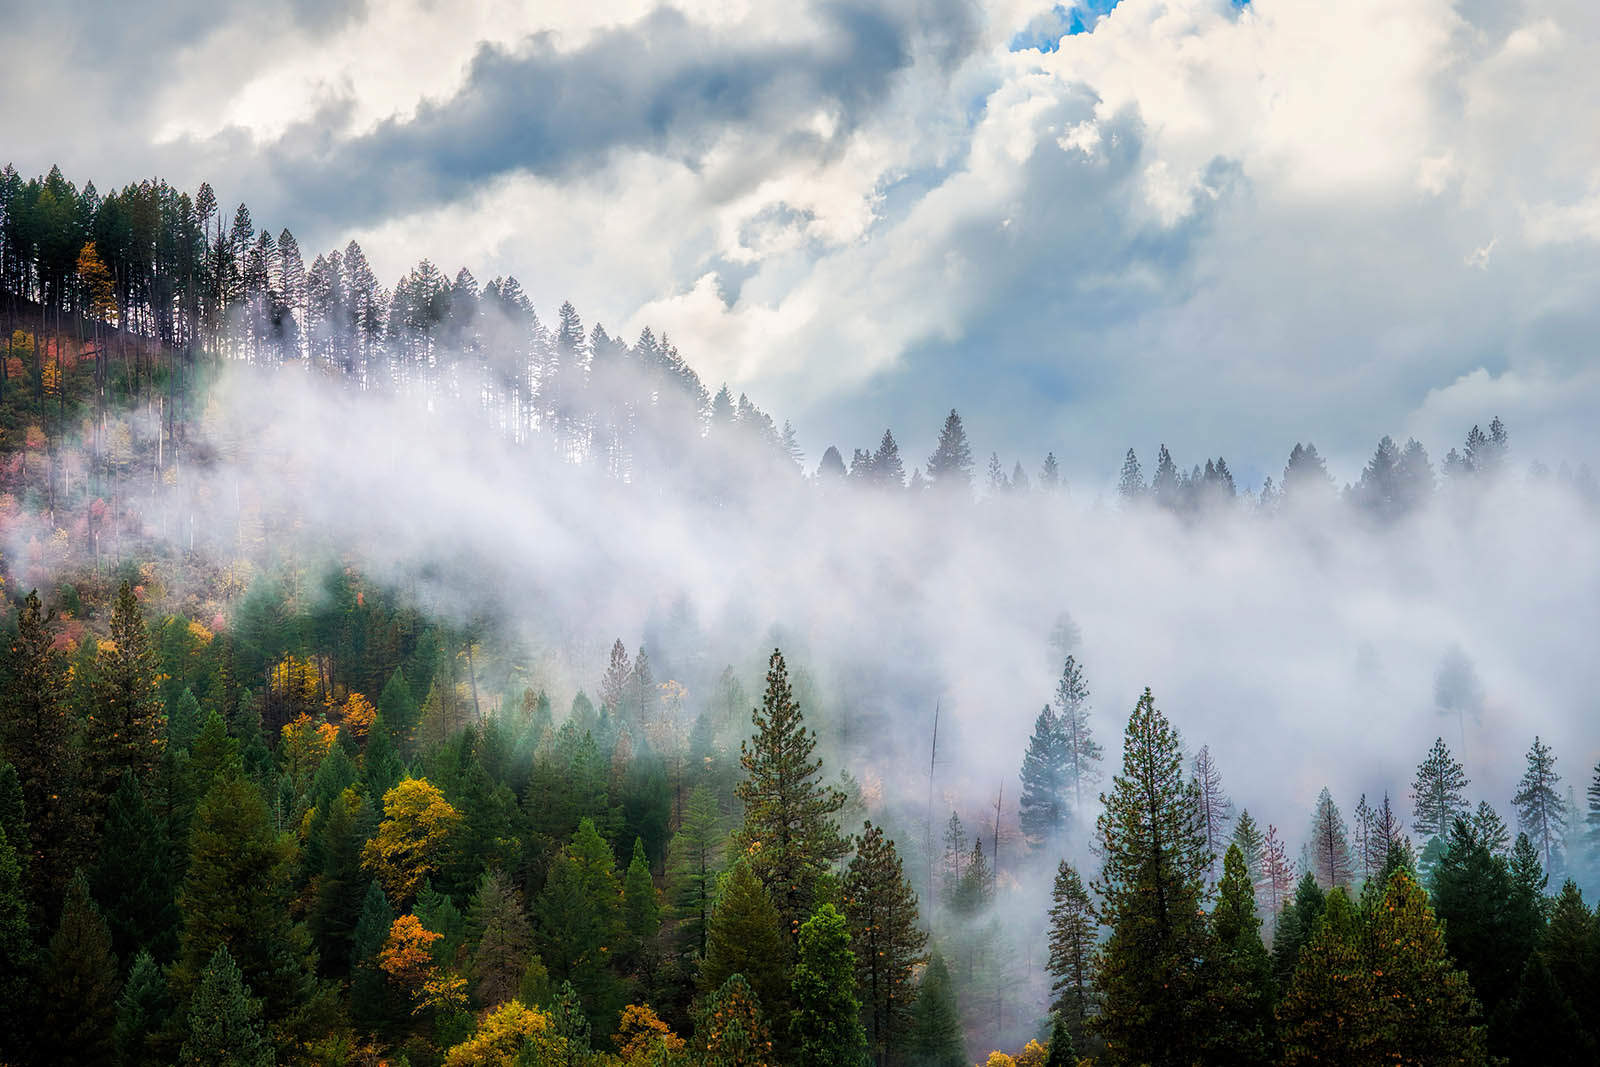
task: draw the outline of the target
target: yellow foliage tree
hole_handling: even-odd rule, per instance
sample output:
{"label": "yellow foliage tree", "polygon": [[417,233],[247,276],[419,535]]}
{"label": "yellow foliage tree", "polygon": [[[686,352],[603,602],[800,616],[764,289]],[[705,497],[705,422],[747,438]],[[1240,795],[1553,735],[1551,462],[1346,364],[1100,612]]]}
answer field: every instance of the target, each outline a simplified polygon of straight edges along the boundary
{"label": "yellow foliage tree", "polygon": [[281,749],[285,759],[285,768],[293,780],[300,782],[308,781],[329,751],[337,738],[338,728],[326,721],[314,720],[307,714],[303,713],[284,726],[281,732]]}
{"label": "yellow foliage tree", "polygon": [[1015,1067],[1017,1061],[1007,1054],[1000,1051],[992,1051],[984,1062],[976,1067]]}
{"label": "yellow foliage tree", "polygon": [[89,311],[93,317],[110,322],[117,309],[114,293],[114,281],[111,273],[97,253],[95,243],[91,241],[85,244],[79,254],[76,265],[79,278],[84,287]]}
{"label": "yellow foliage tree", "polygon": [[685,1048],[685,1041],[672,1032],[666,1023],[647,1005],[628,1004],[621,1012],[619,1029],[614,1038],[624,1064],[630,1067],[650,1067],[661,1060],[664,1054],[676,1054]]}
{"label": "yellow foliage tree", "polygon": [[343,724],[358,738],[364,738],[376,716],[376,709],[372,702],[359,692],[350,692],[342,707]]}
{"label": "yellow foliage tree", "polygon": [[377,876],[393,901],[408,901],[413,898],[425,879],[437,870],[451,846],[451,840],[463,820],[439,790],[424,779],[407,778],[386,793],[383,800],[384,817],[375,836],[363,847],[362,864]]}
{"label": "yellow foliage tree", "polygon": [[1048,1048],[1036,1040],[1030,1040],[1014,1059],[1015,1067],[1044,1067],[1048,1058]]}
{"label": "yellow foliage tree", "polygon": [[480,1065],[507,1067],[525,1061],[519,1058],[525,1047],[532,1045],[533,1063],[567,1063],[567,1041],[554,1032],[552,1018],[540,1009],[526,1007],[520,1000],[513,999],[487,1013],[472,1036],[448,1050],[444,1062],[445,1067],[474,1067]]}

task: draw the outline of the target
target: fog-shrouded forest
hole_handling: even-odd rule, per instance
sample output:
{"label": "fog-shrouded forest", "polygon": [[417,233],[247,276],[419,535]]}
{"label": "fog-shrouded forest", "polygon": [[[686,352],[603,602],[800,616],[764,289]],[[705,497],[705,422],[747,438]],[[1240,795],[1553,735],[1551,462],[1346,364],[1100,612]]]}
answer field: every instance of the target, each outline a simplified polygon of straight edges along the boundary
{"label": "fog-shrouded forest", "polygon": [[356,242],[315,254],[203,185],[191,193],[154,179],[111,189],[0,170],[0,585],[6,598],[0,680],[0,1063],[795,1065],[1589,1064],[1600,1050],[1600,772],[1593,637],[1600,629],[1600,491],[1583,455],[1528,455],[1493,410],[1453,441],[1376,440],[1361,470],[1331,471],[1311,441],[1284,441],[1282,475],[1240,485],[1226,457],[1175,457],[1161,442],[1133,442],[1121,467],[1087,479],[1071,456],[1003,456],[968,438],[958,407],[810,454],[774,399],[703,380],[666,334],[616,337],[570,304],[536,311],[515,278],[448,274],[426,260],[386,287]]}

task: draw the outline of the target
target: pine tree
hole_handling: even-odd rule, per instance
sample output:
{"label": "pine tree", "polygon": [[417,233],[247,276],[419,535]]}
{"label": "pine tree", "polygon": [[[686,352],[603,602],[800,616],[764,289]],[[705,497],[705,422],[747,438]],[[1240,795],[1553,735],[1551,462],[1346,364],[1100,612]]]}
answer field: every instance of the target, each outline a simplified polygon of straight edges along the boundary
{"label": "pine tree", "polygon": [[43,1015],[39,1022],[41,1043],[50,1050],[51,1062],[65,1064],[99,1064],[110,1060],[120,973],[109,930],[90,896],[87,879],[79,872],[70,884],[58,927],[44,953],[41,981]]}
{"label": "pine tree", "polygon": [[420,716],[420,710],[405,677],[400,668],[396,668],[380,692],[378,703],[378,709],[385,733],[397,753],[409,753]]}
{"label": "pine tree", "polygon": [[986,477],[987,489],[991,496],[1004,493],[1011,489],[1011,485],[998,458],[997,453],[992,452],[988,462]]}
{"label": "pine tree", "polygon": [[1283,1046],[1283,1063],[1288,1066],[1331,1064],[1352,1067],[1374,1067],[1384,1061],[1374,978],[1366,960],[1360,916],[1342,889],[1335,889],[1327,898],[1326,910],[1302,951],[1276,1013]]}
{"label": "pine tree", "polygon": [[1325,890],[1338,886],[1348,887],[1353,873],[1353,865],[1348,845],[1346,828],[1341,814],[1328,789],[1324,787],[1319,794],[1314,812],[1307,846],[1310,863],[1319,883]]}
{"label": "pine tree", "polygon": [[952,811],[943,833],[943,850],[940,866],[940,883],[944,905],[954,909],[964,873],[968,849],[966,833],[957,813]]}
{"label": "pine tree", "polygon": [[1585,1027],[1594,1037],[1594,1023],[1598,1021],[1595,994],[1600,975],[1595,968],[1596,937],[1600,935],[1595,916],[1587,906],[1577,885],[1568,878],[1551,906],[1549,920],[1540,943],[1538,953],[1549,969],[1556,984],[1582,1013]]}
{"label": "pine tree", "polygon": [[1437,917],[1444,923],[1446,943],[1453,959],[1464,969],[1489,1016],[1514,994],[1527,956],[1533,949],[1537,928],[1516,922],[1515,912],[1507,906],[1513,893],[1507,864],[1495,857],[1467,819],[1458,816],[1452,825],[1446,851],[1434,873],[1432,905]]}
{"label": "pine tree", "polygon": [[856,959],[856,986],[862,999],[869,1047],[875,1062],[882,1067],[897,1059],[908,1023],[914,990],[911,981],[914,971],[926,958],[927,934],[919,927],[918,900],[904,874],[903,865],[892,840],[886,839],[881,828],[867,822],[858,840],[855,856],[851,859],[843,885],[844,906]]}
{"label": "pine tree", "polygon": [[871,459],[871,479],[875,484],[899,489],[904,487],[905,473],[897,445],[890,430],[886,428],[878,446]]}
{"label": "pine tree", "polygon": [[967,1067],[968,1061],[965,1049],[965,1041],[949,972],[942,956],[935,952],[931,957],[919,983],[912,1011],[905,1048],[908,1061],[918,1067]]}
{"label": "pine tree", "polygon": [[1483,844],[1491,854],[1503,857],[1509,855],[1512,839],[1508,828],[1493,807],[1486,801],[1480,801],[1478,807],[1472,816],[1471,823],[1474,837]]}
{"label": "pine tree", "polygon": [[27,840],[12,840],[36,902],[58,901],[64,893],[74,863],[83,857],[83,798],[78,786],[80,770],[74,747],[74,728],[67,702],[67,668],[63,654],[53,646],[53,611],[46,613],[36,592],[29,592],[17,614],[17,634],[0,657],[0,751],[17,770],[29,831]]}
{"label": "pine tree", "polygon": [[972,849],[962,867],[962,872],[951,901],[951,910],[958,915],[969,918],[983,911],[993,898],[993,874],[984,853],[981,836],[974,839]]}
{"label": "pine tree", "polygon": [[1039,484],[1042,491],[1047,492],[1053,492],[1062,487],[1062,480],[1058,461],[1052,451],[1047,453],[1039,474]]}
{"label": "pine tree", "polygon": [[264,1032],[261,1003],[255,999],[226,946],[218,946],[205,966],[189,1008],[187,1033],[180,1055],[180,1064],[198,1067],[270,1067],[276,1060]]}
{"label": "pine tree", "polygon": [[523,910],[521,895],[497,869],[482,875],[468,911],[467,922],[468,939],[472,947],[468,966],[474,998],[481,1007],[494,1008],[516,996],[532,949],[532,930]]}
{"label": "pine tree", "polygon": [[813,759],[817,736],[806,728],[800,706],[795,702],[782,653],[775,648],[770,659],[763,705],[752,713],[756,736],[741,744],[741,763],[747,775],[735,791],[745,807],[744,823],[735,836],[735,847],[749,856],[752,869],[769,891],[791,938],[798,936],[798,927],[809,915],[815,881],[848,847],[834,819],[847,801],[842,792],[821,783],[821,759]]}
{"label": "pine tree", "polygon": [[1442,838],[1448,835],[1452,818],[1467,811],[1465,790],[1470,783],[1459,763],[1453,760],[1441,737],[1436,739],[1426,758],[1418,767],[1412,790],[1415,825],[1420,833]]}
{"label": "pine tree", "polygon": [[1263,841],[1263,854],[1262,869],[1258,884],[1258,891],[1266,907],[1269,918],[1269,928],[1275,940],[1279,916],[1288,902],[1295,885],[1294,870],[1288,859],[1286,845],[1279,836],[1274,825],[1269,826]]}
{"label": "pine tree", "polygon": [[1567,809],[1556,789],[1561,777],[1555,770],[1556,759],[1549,748],[1536,736],[1527,756],[1527,768],[1513,800],[1518,816],[1519,827],[1526,832],[1540,854],[1546,871],[1555,870],[1560,857],[1568,819]]}
{"label": "pine tree", "polygon": [[1273,1040],[1272,1008],[1273,994],[1272,965],[1260,936],[1260,921],[1256,914],[1253,886],[1240,849],[1232,844],[1225,854],[1217,901],[1211,917],[1214,943],[1201,971],[1208,1020],[1204,1030],[1216,1055],[1236,1064],[1266,1064],[1272,1062]]}
{"label": "pine tree", "polygon": [[715,797],[709,787],[700,784],[691,791],[678,832],[669,844],[667,863],[667,895],[677,928],[676,937],[683,951],[694,957],[704,956],[716,883],[719,874],[723,847],[720,816]]}
{"label": "pine tree", "polygon": [[101,648],[96,660],[95,705],[89,724],[87,742],[99,774],[98,788],[102,806],[116,789],[124,770],[130,770],[143,782],[149,782],[165,743],[166,724],[157,686],[157,666],[140,606],[128,582],[121,584],[110,622],[111,643]]}
{"label": "pine tree", "polygon": [[177,700],[169,709],[167,728],[166,748],[180,750],[189,748],[198,735],[202,721],[200,706],[191,688],[185,687]]}
{"label": "pine tree", "polygon": [[539,951],[554,980],[570,981],[582,999],[591,1022],[608,1027],[622,1005],[622,989],[608,966],[608,955],[621,935],[621,887],[616,877],[614,855],[589,818],[583,818],[569,845],[556,854],[535,907]]}
{"label": "pine tree", "polygon": [[218,947],[226,946],[248,984],[261,995],[268,1026],[282,1028],[284,1041],[304,1024],[299,1017],[314,992],[309,936],[290,916],[292,841],[274,829],[271,815],[258,787],[234,774],[217,780],[195,811],[187,873],[177,899],[185,921],[171,978],[178,997],[188,996],[198,986]]}
{"label": "pine tree", "polygon": [[1069,786],[1067,740],[1050,705],[1045,705],[1035,723],[1021,767],[1021,796],[1018,809],[1019,822],[1030,846],[1036,849],[1053,847],[1061,839],[1072,816],[1066,793]]}
{"label": "pine tree", "polygon": [[1084,679],[1081,665],[1069,654],[1065,660],[1053,703],[1058,731],[1063,739],[1065,772],[1073,793],[1073,811],[1081,816],[1085,809],[1083,799],[1083,786],[1099,782],[1102,776],[1100,765],[1104,755],[1102,746],[1095,741],[1089,719],[1089,689]]}
{"label": "pine tree", "polygon": [[172,1056],[166,1048],[166,1030],[173,1010],[164,974],[149,952],[141,950],[135,958],[118,1003],[113,1038],[118,1061],[128,1067],[161,1067],[172,1062]]}
{"label": "pine tree", "polygon": [[1123,770],[1113,780],[1096,827],[1105,864],[1095,888],[1102,902],[1102,914],[1111,930],[1097,978],[1102,1013],[1097,1022],[1112,1063],[1163,1065],[1191,1064],[1198,1054],[1198,1035],[1190,1025],[1198,989],[1196,961],[1202,958],[1205,934],[1201,905],[1206,852],[1195,784],[1184,779],[1180,739],[1146,689],[1134,709],[1125,733]]}
{"label": "pine tree", "polygon": [[[33,964],[33,939],[22,875],[15,848],[9,843],[4,826],[0,826],[0,999],[0,1003],[15,1006],[26,1003],[31,984]],[[25,1032],[31,1032],[31,1026],[24,1026],[20,1011],[9,1010],[0,1014],[0,1055],[16,1054]]]}
{"label": "pine tree", "polygon": [[631,858],[623,882],[623,914],[624,926],[637,954],[644,945],[653,942],[660,928],[660,910],[654,885],[646,858],[642,839],[636,837]]}
{"label": "pine tree", "polygon": [[1230,844],[1239,847],[1252,887],[1259,887],[1266,870],[1266,837],[1246,808],[1240,814],[1235,824]]}
{"label": "pine tree", "polygon": [[930,456],[925,468],[927,482],[936,490],[967,493],[971,488],[972,457],[960,416],[953,408],[943,424],[934,453]]}
{"label": "pine tree", "polygon": [[1524,965],[1515,998],[1509,1004],[1505,1019],[1500,1025],[1502,1046],[1513,1054],[1515,1063],[1539,1064],[1543,1067],[1582,1067],[1596,1063],[1597,1050],[1593,1036],[1586,1031],[1572,1000],[1557,983],[1549,968],[1539,954],[1532,954]]}
{"label": "pine tree", "polygon": [[717,990],[734,974],[743,974],[768,1015],[787,1009],[787,973],[792,947],[782,928],[782,918],[747,860],[735,864],[723,878],[709,926],[707,950],[699,970],[700,989],[705,992]]}
{"label": "pine tree", "polygon": [[793,1062],[799,1067],[831,1067],[864,1063],[868,1047],[860,1019],[861,1006],[856,996],[856,961],[846,920],[831,903],[824,903],[800,929],[797,958],[790,985],[793,1008],[788,1020],[795,1051]]}
{"label": "pine tree", "polygon": [[130,957],[141,947],[170,956],[180,916],[176,910],[170,847],[164,827],[147,804],[137,778],[128,769],[111,801],[93,883],[96,897],[105,908],[117,954]]}
{"label": "pine tree", "polygon": [[1221,773],[1207,745],[1202,745],[1193,762],[1194,781],[1198,789],[1200,813],[1208,851],[1207,872],[1208,880],[1214,880],[1218,865],[1221,861],[1228,842],[1229,827],[1233,817],[1233,804],[1223,787]]}
{"label": "pine tree", "polygon": [[1091,900],[1076,869],[1063,860],[1059,863],[1053,886],[1050,918],[1048,970],[1052,977],[1051,1011],[1076,1044],[1084,1041],[1087,1025],[1092,1016],[1094,959],[1099,935],[1098,923]]}
{"label": "pine tree", "polygon": [[1314,875],[1308,872],[1299,881],[1292,900],[1284,906],[1275,929],[1272,947],[1275,972],[1280,986],[1287,986],[1299,963],[1300,955],[1317,930],[1319,921],[1326,908],[1326,898]]}
{"label": "pine tree", "polygon": [[350,957],[351,984],[349,1001],[352,1015],[357,1024],[370,1030],[377,1027],[386,1013],[386,994],[385,975],[378,965],[378,960],[395,918],[381,884],[377,879],[372,879],[363,900],[361,913],[353,933]]}
{"label": "pine tree", "polygon": [[1142,499],[1146,491],[1141,468],[1134,451],[1131,447],[1127,452],[1120,473],[1118,485],[1118,494],[1126,502]]}
{"label": "pine tree", "polygon": [[1391,849],[1402,840],[1403,830],[1386,791],[1380,805],[1373,809],[1366,833],[1366,852],[1363,858],[1363,865],[1369,879],[1380,874],[1386,882],[1388,876],[1383,873],[1388,863]]}
{"label": "pine tree", "polygon": [[733,974],[707,998],[697,1020],[695,1029],[696,1051],[695,1062],[710,1067],[764,1067],[773,1062],[773,1043],[766,1019],[768,1013],[742,974]]}

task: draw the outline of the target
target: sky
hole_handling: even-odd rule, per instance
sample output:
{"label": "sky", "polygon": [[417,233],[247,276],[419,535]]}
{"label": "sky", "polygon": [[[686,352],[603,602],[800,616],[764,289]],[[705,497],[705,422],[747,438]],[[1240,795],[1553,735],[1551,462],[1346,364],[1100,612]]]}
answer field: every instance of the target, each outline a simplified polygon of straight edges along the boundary
{"label": "sky", "polygon": [[1248,484],[1278,473],[1293,442],[1314,440],[1341,481],[1353,480],[1380,435],[1417,436],[1439,457],[1474,424],[1504,417],[1521,460],[1600,458],[1600,369],[1592,358],[1600,262],[1600,9],[1585,0],[1078,0],[886,0],[525,3],[398,0],[26,4],[0,0],[8,34],[49,60],[0,67],[0,156],[32,175],[55,164],[106,189],[153,173],[191,190],[202,180],[312,251],[359,240],[387,284],[423,256],[449,271],[517,275],[547,320],[564,298],[613,331],[665,330],[713,387],[724,380],[797,428],[807,453],[872,444],[892,425],[911,464],[928,455],[945,410],[961,409],[977,452],[1035,469],[1049,448],[1090,492],[1109,485],[1128,446],[1150,465],[1163,441],[1185,466],[1221,454]]}

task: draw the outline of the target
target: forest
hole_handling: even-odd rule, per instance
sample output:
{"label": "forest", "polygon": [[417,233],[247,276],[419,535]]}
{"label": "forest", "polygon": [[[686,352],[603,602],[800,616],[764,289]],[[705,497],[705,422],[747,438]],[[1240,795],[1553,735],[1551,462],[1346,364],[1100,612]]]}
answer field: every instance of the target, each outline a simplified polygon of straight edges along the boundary
{"label": "forest", "polygon": [[[1421,443],[1382,437],[1362,471],[1341,488],[1311,442],[1294,443],[1280,479],[1240,487],[1222,456],[1183,469],[1163,444],[1148,478],[1133,448],[1107,492],[1067,486],[1061,458],[980,464],[955,409],[909,477],[894,435],[806,462],[795,431],[723,384],[714,394],[664,334],[621,341],[565,304],[547,326],[512,278],[447,277],[426,260],[385,290],[355,242],[305,261],[292,234],[154,180],[112,191],[0,171],[0,575],[7,603],[0,701],[0,1060],[7,1063],[709,1065],[1590,1064],[1600,1048],[1600,860],[1600,770],[1592,735],[1544,736],[1499,706],[1495,658],[1428,643],[1426,740],[1398,769],[1307,739],[1363,732],[1304,693],[1305,719],[1330,718],[1330,735],[1283,716],[1228,733],[1175,669],[1120,640],[1155,612],[1100,604],[1194,593],[1207,612],[1246,584],[1300,590],[1304,572],[1363,593],[1392,567],[1443,614],[1466,573],[1503,575],[1506,599],[1477,602],[1473,652],[1519,620],[1524,587],[1560,609],[1562,577],[1587,576],[1598,490],[1582,461],[1517,463],[1508,426],[1490,417],[1435,463]],[[1353,702],[1404,692],[1409,619],[1336,662]],[[1574,691],[1590,680],[1567,652],[1588,638],[1537,629],[1509,658],[1545,643]],[[1204,644],[1187,617],[1179,630],[1210,674],[1246,672],[1237,648]],[[1518,522],[1571,537],[1535,553],[1482,548]],[[1057,587],[1043,561],[1096,548],[1110,561]],[[1283,567],[1246,570],[1209,546],[1222,531]],[[1310,646],[1351,622],[1297,622]],[[881,607],[908,600],[927,609],[917,625]],[[857,594],[810,591],[820,572]],[[974,609],[965,580],[1000,604]]]}

